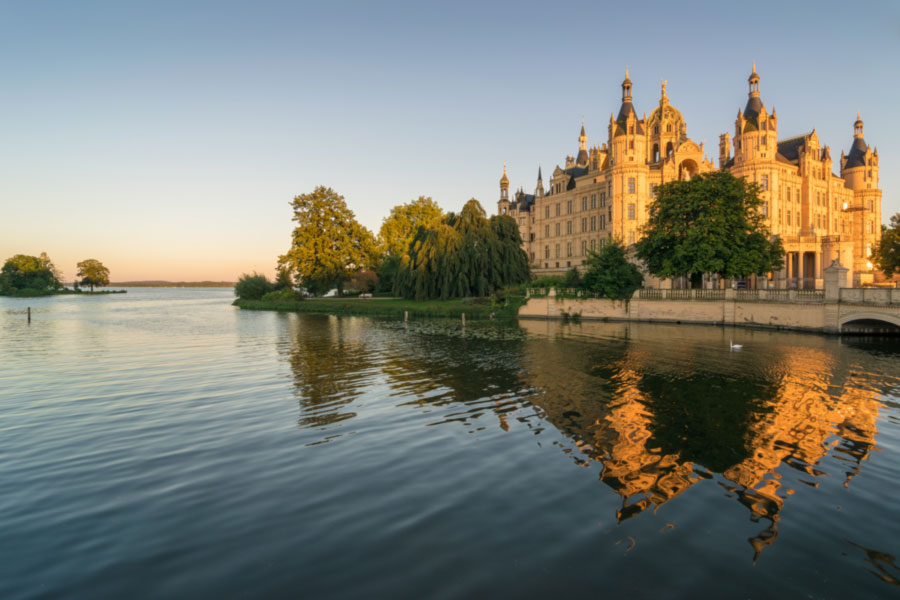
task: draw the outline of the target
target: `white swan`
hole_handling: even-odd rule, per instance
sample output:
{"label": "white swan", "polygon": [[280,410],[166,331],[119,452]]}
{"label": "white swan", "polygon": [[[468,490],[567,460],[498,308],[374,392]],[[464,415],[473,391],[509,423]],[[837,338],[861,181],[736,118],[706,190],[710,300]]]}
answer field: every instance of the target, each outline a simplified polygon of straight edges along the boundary
{"label": "white swan", "polygon": [[733,343],[733,340],[730,340],[730,346],[731,350],[739,350],[743,348],[743,344],[737,344],[737,345]]}

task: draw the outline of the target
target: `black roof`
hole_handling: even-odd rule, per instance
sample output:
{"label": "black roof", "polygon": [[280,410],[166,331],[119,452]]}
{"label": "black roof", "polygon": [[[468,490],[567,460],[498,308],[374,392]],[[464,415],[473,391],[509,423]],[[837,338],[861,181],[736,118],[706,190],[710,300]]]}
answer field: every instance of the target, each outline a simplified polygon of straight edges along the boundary
{"label": "black roof", "polygon": [[565,173],[571,176],[565,189],[570,190],[575,188],[575,179],[582,176],[586,175],[588,171],[587,167],[576,166],[565,169]]}
{"label": "black roof", "polygon": [[809,134],[806,134],[796,137],[783,140],[777,143],[777,152],[789,162],[794,163],[799,160],[799,155],[800,149],[805,145],[806,139]]}
{"label": "black roof", "polygon": [[576,165],[585,165],[589,162],[589,157],[587,151],[583,149],[580,149],[575,161]]}
{"label": "black roof", "polygon": [[519,211],[529,211],[531,206],[534,204],[534,194],[520,194],[522,193],[516,195],[516,204]]}
{"label": "black roof", "polygon": [[636,123],[636,134],[643,134],[641,123],[637,118],[636,112],[631,101],[623,101],[618,115],[616,119],[617,124],[621,127],[624,133],[626,126],[626,122],[629,115],[634,115]]}
{"label": "black roof", "polygon": [[850,168],[862,166],[865,166],[865,155],[868,147],[863,138],[859,137],[855,137],[845,163],[844,168]]}

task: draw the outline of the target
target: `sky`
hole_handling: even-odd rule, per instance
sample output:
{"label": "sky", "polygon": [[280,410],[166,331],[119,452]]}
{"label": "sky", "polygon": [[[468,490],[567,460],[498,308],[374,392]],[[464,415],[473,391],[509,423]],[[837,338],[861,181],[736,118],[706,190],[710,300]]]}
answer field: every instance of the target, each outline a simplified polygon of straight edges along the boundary
{"label": "sky", "polygon": [[900,2],[580,2],[445,2],[107,1],[0,0],[0,258],[46,251],[70,281],[80,260],[98,258],[111,270],[111,280],[230,280],[253,270],[269,274],[290,243],[292,198],[324,184],[342,195],[361,223],[376,232],[391,207],[424,195],[433,197],[445,210],[458,210],[472,196],[494,214],[504,160],[513,186],[533,190],[539,164],[547,174],[575,152],[583,115],[590,145],[605,143],[609,113],[618,111],[625,68],[629,67],[636,111],[650,113],[659,100],[660,79],[667,79],[669,101],[684,114],[688,133],[718,163],[718,135],[733,131],[735,116],[747,100],[747,78],[755,59],[764,106],[778,109],[780,139],[816,129],[836,160],[850,147],[857,109],[863,115],[866,141],[879,149],[884,222],[900,210],[900,66]]}

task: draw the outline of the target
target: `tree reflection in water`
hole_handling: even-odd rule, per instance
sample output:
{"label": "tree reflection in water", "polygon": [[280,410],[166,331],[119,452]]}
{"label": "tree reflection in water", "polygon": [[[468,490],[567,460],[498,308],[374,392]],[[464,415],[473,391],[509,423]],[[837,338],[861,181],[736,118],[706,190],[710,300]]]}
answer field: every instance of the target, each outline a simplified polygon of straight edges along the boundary
{"label": "tree reflection in water", "polygon": [[469,427],[484,415],[495,415],[502,430],[509,431],[511,418],[538,433],[549,423],[576,448],[566,450],[578,465],[599,464],[600,480],[623,498],[615,517],[620,522],[672,500],[701,480],[715,478],[729,496],[737,499],[764,528],[749,540],[756,557],[777,539],[780,512],[793,490],[781,488],[781,466],[803,472],[803,482],[816,487],[820,462],[827,454],[846,463],[846,486],[874,447],[880,396],[877,389],[838,360],[827,338],[755,332],[742,336],[753,340],[741,354],[728,352],[728,333],[718,328],[590,323],[570,326],[524,320],[519,327],[474,323],[465,333],[457,323],[421,322],[404,325],[360,318],[304,317],[292,321],[288,357],[301,405],[300,426],[321,429],[354,417],[352,402],[375,387],[398,404],[436,415],[429,425],[456,423]]}

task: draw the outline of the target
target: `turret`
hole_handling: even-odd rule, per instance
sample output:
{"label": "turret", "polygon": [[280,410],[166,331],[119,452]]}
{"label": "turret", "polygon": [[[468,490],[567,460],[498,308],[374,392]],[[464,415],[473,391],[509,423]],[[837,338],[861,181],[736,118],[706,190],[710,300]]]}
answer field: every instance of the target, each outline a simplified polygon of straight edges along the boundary
{"label": "turret", "polygon": [[575,160],[575,164],[578,166],[587,166],[589,160],[589,156],[587,150],[587,139],[585,131],[584,122],[583,117],[579,139],[579,151]]}
{"label": "turret", "polygon": [[504,162],[503,173],[499,183],[500,187],[500,198],[498,202],[498,214],[503,215],[508,214],[510,205],[509,196],[509,179],[506,172],[506,166]]}
{"label": "turret", "polygon": [[536,198],[543,197],[544,195],[544,190],[542,178],[541,168],[539,165],[539,170],[538,172],[536,189],[534,194]]}

